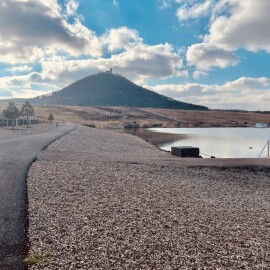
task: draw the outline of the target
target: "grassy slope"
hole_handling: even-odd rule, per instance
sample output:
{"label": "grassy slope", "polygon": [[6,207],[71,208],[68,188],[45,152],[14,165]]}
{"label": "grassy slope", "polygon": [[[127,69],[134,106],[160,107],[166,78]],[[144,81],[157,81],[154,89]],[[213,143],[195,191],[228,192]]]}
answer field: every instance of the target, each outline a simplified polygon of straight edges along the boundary
{"label": "grassy slope", "polygon": [[[142,126],[146,127],[153,124],[161,124],[166,127],[167,126],[234,126],[237,122],[241,125],[245,123],[249,125],[253,125],[257,122],[265,122],[270,123],[270,114],[263,114],[248,112],[244,113],[240,112],[204,111],[176,110],[163,109],[143,108],[113,107],[90,107],[68,106],[34,106],[37,115],[48,117],[49,113],[53,113],[57,121],[74,122],[84,124],[97,124],[106,122],[115,123],[131,123],[135,122]],[[7,106],[7,102],[0,102],[0,110],[3,110]],[[20,107],[21,107],[21,104],[16,104]]]}

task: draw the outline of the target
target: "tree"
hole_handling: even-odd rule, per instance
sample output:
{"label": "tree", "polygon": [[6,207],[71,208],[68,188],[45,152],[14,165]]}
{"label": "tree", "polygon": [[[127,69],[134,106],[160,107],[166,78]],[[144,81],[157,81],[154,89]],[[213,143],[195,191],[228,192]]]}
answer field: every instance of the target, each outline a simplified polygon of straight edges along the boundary
{"label": "tree", "polygon": [[3,112],[5,118],[8,119],[12,119],[12,121],[13,119],[12,124],[14,130],[14,122],[19,116],[19,110],[13,102],[9,102],[8,106]]}
{"label": "tree", "polygon": [[54,117],[52,113],[50,113],[48,117],[48,120],[51,121],[51,124],[54,119]]}
{"label": "tree", "polygon": [[29,116],[34,116],[35,113],[33,108],[29,101],[26,101],[24,105],[23,103],[21,110],[20,115],[26,117],[27,117],[27,127],[29,127]]}

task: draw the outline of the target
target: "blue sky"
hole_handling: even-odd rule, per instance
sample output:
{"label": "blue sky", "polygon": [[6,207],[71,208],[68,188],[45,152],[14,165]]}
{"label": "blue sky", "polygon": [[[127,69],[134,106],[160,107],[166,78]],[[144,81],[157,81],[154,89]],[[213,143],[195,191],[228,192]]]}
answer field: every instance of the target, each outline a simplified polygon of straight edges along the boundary
{"label": "blue sky", "polygon": [[52,92],[86,76],[112,68],[115,73],[119,73],[138,84],[160,93],[182,101],[205,105],[211,108],[226,109],[269,110],[270,90],[270,18],[268,14],[270,7],[270,0],[140,0],[134,1],[116,0],[1,0],[0,5],[0,98],[21,97],[31,97]]}

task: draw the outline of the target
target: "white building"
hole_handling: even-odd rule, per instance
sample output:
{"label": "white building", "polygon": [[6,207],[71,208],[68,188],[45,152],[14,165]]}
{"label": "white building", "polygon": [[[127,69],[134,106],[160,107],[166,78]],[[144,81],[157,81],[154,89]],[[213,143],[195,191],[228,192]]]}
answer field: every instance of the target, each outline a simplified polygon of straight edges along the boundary
{"label": "white building", "polygon": [[267,128],[268,126],[268,124],[267,123],[259,122],[261,123],[256,123],[256,127],[259,128]]}

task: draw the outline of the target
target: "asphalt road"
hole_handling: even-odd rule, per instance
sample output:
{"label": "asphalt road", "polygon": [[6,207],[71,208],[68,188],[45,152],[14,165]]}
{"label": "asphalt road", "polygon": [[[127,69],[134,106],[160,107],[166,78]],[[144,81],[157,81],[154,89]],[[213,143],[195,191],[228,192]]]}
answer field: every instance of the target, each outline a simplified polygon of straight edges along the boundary
{"label": "asphalt road", "polygon": [[18,137],[0,142],[0,270],[23,269],[27,269],[23,261],[27,254],[28,249],[27,236],[28,221],[27,218],[27,205],[28,201],[27,196],[27,183],[26,178],[28,170],[32,163],[35,159],[39,152],[45,148],[51,143],[65,134],[73,130],[75,126],[71,124],[67,124],[46,132]]}

